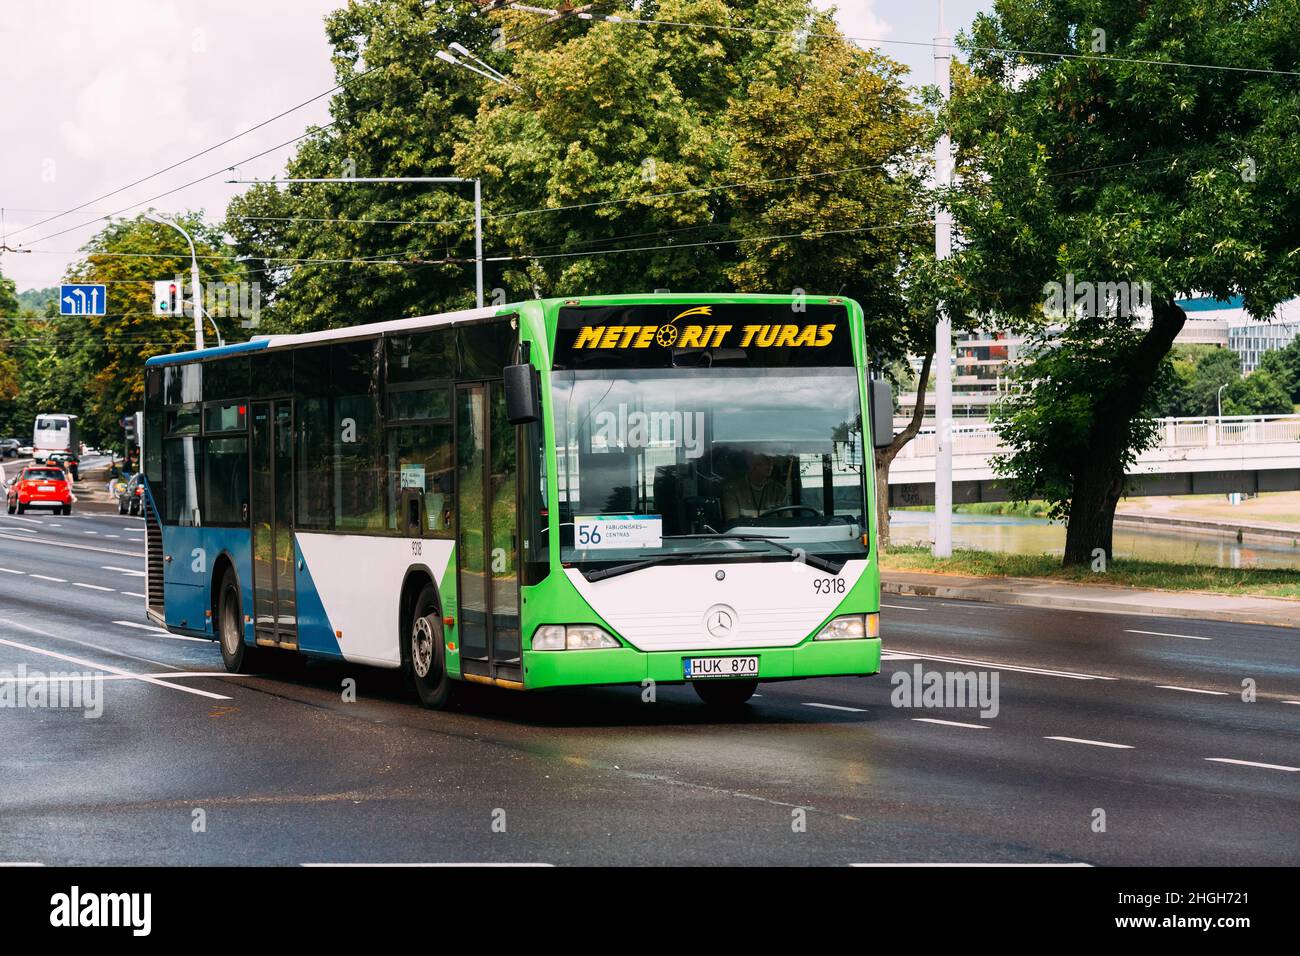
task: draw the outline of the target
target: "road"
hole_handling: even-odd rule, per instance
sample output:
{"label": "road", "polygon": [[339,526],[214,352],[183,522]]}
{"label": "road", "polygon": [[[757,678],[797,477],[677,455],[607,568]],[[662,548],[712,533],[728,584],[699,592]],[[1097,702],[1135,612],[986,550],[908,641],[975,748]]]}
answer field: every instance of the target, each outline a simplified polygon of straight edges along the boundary
{"label": "road", "polygon": [[[742,714],[717,717],[686,687],[660,687],[652,704],[634,687],[526,695],[473,687],[451,712],[422,711],[393,673],[318,663],[291,675],[227,676],[215,644],[170,636],[146,624],[143,613],[143,523],[137,518],[78,512],[70,517],[0,515],[0,672],[26,677],[89,669],[105,675],[102,716],[89,720],[79,709],[0,708],[0,861],[57,864],[275,864],[493,862],[564,864],[819,864],[956,862],[1251,865],[1300,863],[1300,633],[1289,629],[887,597],[881,620],[889,658],[880,677],[765,684]],[[998,674],[998,714],[984,719],[975,708],[895,708],[892,673],[928,670]],[[1243,680],[1254,681],[1256,700],[1242,701]],[[343,699],[347,679],[356,680],[357,700]]]}

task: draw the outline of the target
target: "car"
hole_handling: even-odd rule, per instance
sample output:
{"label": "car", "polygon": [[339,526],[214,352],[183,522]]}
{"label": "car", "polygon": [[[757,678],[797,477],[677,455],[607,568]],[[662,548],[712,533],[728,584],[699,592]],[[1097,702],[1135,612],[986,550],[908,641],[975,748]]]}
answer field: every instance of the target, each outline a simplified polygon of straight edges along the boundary
{"label": "car", "polygon": [[16,457],[20,454],[21,443],[17,438],[7,438],[5,439],[0,439],[0,457]]}
{"label": "car", "polygon": [[45,462],[57,465],[69,473],[73,481],[79,480],[79,460],[78,456],[68,451],[56,451],[48,454]]}
{"label": "car", "polygon": [[19,457],[31,457],[35,451],[32,445],[24,445],[19,447],[18,451]]}
{"label": "car", "polygon": [[143,515],[144,511],[143,499],[144,477],[143,473],[136,473],[125,484],[120,486],[118,492],[118,506],[119,514]]}
{"label": "car", "polygon": [[59,467],[30,465],[25,467],[7,487],[7,509],[9,514],[22,514],[29,508],[53,508],[58,514],[71,515],[73,501],[72,486],[63,470]]}

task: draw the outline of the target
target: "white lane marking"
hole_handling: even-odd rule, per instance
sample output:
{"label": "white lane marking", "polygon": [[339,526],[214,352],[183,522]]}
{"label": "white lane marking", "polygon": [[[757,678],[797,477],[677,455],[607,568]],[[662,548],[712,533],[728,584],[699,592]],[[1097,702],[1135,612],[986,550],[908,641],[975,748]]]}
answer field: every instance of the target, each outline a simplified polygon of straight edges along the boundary
{"label": "white lane marking", "polygon": [[0,568],[0,572],[18,575],[25,575],[26,573],[21,571],[12,569],[4,568]]}
{"label": "white lane marking", "polygon": [[58,583],[67,583],[67,579],[33,573],[28,576],[38,579]]}
{"label": "white lane marking", "polygon": [[897,609],[916,611],[925,611],[929,608],[919,607],[888,604],[882,602],[879,606],[882,608]]}
{"label": "white lane marking", "polygon": [[1125,629],[1125,633],[1130,633],[1157,636],[1163,636],[1205,641],[1209,641],[1213,639],[1209,637],[1180,634],[1133,629]]}
{"label": "white lane marking", "polygon": [[139,543],[143,543],[143,539],[139,538],[128,538],[126,539],[128,542]]}
{"label": "white lane marking", "polygon": [[905,654],[899,654],[886,652],[881,654],[881,660],[911,660],[915,659],[913,656]]}
{"label": "white lane marking", "polygon": [[22,868],[43,867],[44,863],[31,861],[0,861],[0,867],[11,868]]}
{"label": "white lane marking", "polygon": [[1282,702],[1285,704],[1300,705],[1300,700],[1283,700]]}
{"label": "white lane marking", "polygon": [[1052,867],[1093,867],[1093,864],[1083,862],[1049,863],[970,863],[963,862],[945,863],[930,863],[853,863],[848,866],[858,868],[885,867],[893,868],[898,867],[931,868],[939,867],[970,868],[991,868],[1014,867],[1039,868]]}
{"label": "white lane marking", "polygon": [[355,862],[305,862],[298,865],[307,868],[438,868],[483,867],[504,868],[527,867],[533,868],[542,867],[554,867],[552,863],[524,862],[435,862],[413,863],[377,863]]}
{"label": "white lane marking", "polygon": [[14,521],[42,525],[47,523],[41,520],[15,516],[13,515],[5,515],[4,518],[9,521]]}
{"label": "white lane marking", "polygon": [[99,533],[96,531],[84,531],[83,534],[92,535],[96,535]]}
{"label": "white lane marking", "polygon": [[138,569],[130,569],[117,566],[101,566],[101,570],[108,570],[118,572],[130,576],[142,578],[146,576],[146,572]]}
{"label": "white lane marking", "polygon": [[[105,664],[98,663],[6,639],[0,638],[0,644],[61,660],[89,669],[102,670],[108,673],[121,675],[157,686],[170,688],[211,699],[224,700],[233,699],[226,696],[188,687],[163,680],[151,675],[137,674]],[[35,630],[11,621],[3,622],[25,630]]]}
{"label": "white lane marking", "polygon": [[[74,681],[114,681],[139,679],[141,675],[133,673],[121,674],[96,674],[90,675],[60,674],[43,676],[13,677],[0,675],[0,685],[9,684],[64,683]],[[196,678],[256,677],[261,675],[245,673],[231,673],[223,671],[181,671],[179,672],[166,672],[167,679]]]}
{"label": "white lane marking", "polygon": [[1098,680],[1113,681],[1119,678],[1103,676],[1009,664],[987,661],[917,653],[915,652],[901,651],[897,652],[914,659],[963,664],[1008,671],[1070,678],[1080,680]]}
{"label": "white lane marking", "polygon": [[116,534],[107,534],[106,533],[105,538],[112,539],[119,538],[120,536]]}
{"label": "white lane marking", "polygon": [[1154,685],[1159,689],[1165,689],[1206,695],[1223,696],[1229,696],[1228,692],[1201,689],[1199,688],[1192,688],[1173,685]]}
{"label": "white lane marking", "polygon": [[978,609],[996,611],[1008,609],[1021,610],[1026,608],[1013,605],[991,605],[974,602],[941,602],[941,606],[965,609]]}
{"label": "white lane marking", "polygon": [[0,533],[0,540],[12,540],[35,545],[48,546],[96,552],[101,554],[114,555],[143,559],[143,552],[129,551],[51,540],[47,538],[38,537],[26,539],[19,538],[6,532],[14,529],[4,529],[5,533]]}
{"label": "white lane marking", "polygon": [[212,642],[205,638],[200,638],[183,635],[179,635],[173,634],[165,630],[133,622],[123,621],[113,621],[112,623],[122,626],[147,631],[157,635],[174,639],[199,642],[207,644]]}
{"label": "white lane marking", "polygon": [[104,592],[114,592],[116,589],[97,585],[85,583],[74,582],[72,586]]}
{"label": "white lane marking", "polygon": [[1045,739],[1089,745],[1115,749],[1135,749],[1129,745],[1062,736],[1048,736],[1043,739]]}
{"label": "white lane marking", "polygon": [[804,706],[833,710],[860,713],[868,713],[867,709],[854,707],[812,702],[802,702]]}
{"label": "white lane marking", "polygon": [[1288,772],[1300,772],[1300,767],[1294,767],[1227,758],[1205,758],[1207,761],[1265,769],[1278,770]]}
{"label": "white lane marking", "polygon": [[41,533],[34,529],[19,527],[4,529],[8,532],[19,532],[33,534],[37,534]]}
{"label": "white lane marking", "polygon": [[138,598],[144,598],[147,596],[141,593],[125,591],[121,591],[122,594],[128,596]]}
{"label": "white lane marking", "polygon": [[975,729],[990,729],[989,725],[966,723],[933,718],[912,718],[912,721],[964,728]]}

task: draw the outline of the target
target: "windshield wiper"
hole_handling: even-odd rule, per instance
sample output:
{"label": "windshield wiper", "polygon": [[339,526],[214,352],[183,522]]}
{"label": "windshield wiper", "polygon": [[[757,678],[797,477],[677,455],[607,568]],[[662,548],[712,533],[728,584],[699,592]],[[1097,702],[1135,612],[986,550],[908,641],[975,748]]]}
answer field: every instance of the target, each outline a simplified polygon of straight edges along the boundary
{"label": "windshield wiper", "polygon": [[588,582],[597,581],[677,560],[686,560],[702,557],[729,555],[744,553],[729,549],[657,555],[645,559],[583,573]]}
{"label": "windshield wiper", "polygon": [[759,541],[767,543],[787,552],[795,558],[827,573],[838,575],[844,566],[842,561],[838,566],[829,560],[803,550],[782,543],[787,538],[781,537],[746,533],[744,534],[715,532],[709,533],[674,535],[664,535],[663,540],[696,539],[750,541]]}

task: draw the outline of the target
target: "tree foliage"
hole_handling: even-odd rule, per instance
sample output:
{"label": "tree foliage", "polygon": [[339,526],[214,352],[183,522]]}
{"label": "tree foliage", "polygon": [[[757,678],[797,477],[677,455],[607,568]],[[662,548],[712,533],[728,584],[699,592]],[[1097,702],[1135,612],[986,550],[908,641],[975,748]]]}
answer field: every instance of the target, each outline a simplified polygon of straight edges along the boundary
{"label": "tree foliage", "polygon": [[[964,243],[953,263],[951,298],[973,311],[1030,325],[1041,324],[1047,282],[1151,283],[1150,321],[1140,322],[1138,309],[1119,316],[1107,308],[1071,317],[1066,341],[1086,350],[1079,360],[1095,370],[1095,378],[1071,374],[1069,356],[1053,361],[1055,377],[1047,378],[1042,356],[1019,380],[1026,392],[1002,417],[1004,436],[1013,443],[1013,484],[1024,495],[1056,494],[1069,518],[1065,562],[1088,562],[1096,548],[1111,552],[1113,509],[1124,489],[1124,472],[1145,432],[1133,420],[1150,412],[1164,361],[1186,317],[1174,300],[1190,295],[1243,296],[1246,309],[1261,317],[1300,290],[1300,152],[1300,88],[1286,72],[1300,68],[1300,50],[1294,42],[1294,4],[1286,0],[1168,0],[1139,4],[1118,0],[997,0],[992,13],[978,15],[967,40],[975,80],[954,96],[950,114],[959,154],[980,169],[951,199]],[[1149,61],[1195,63],[1223,69],[1164,66]]]}

